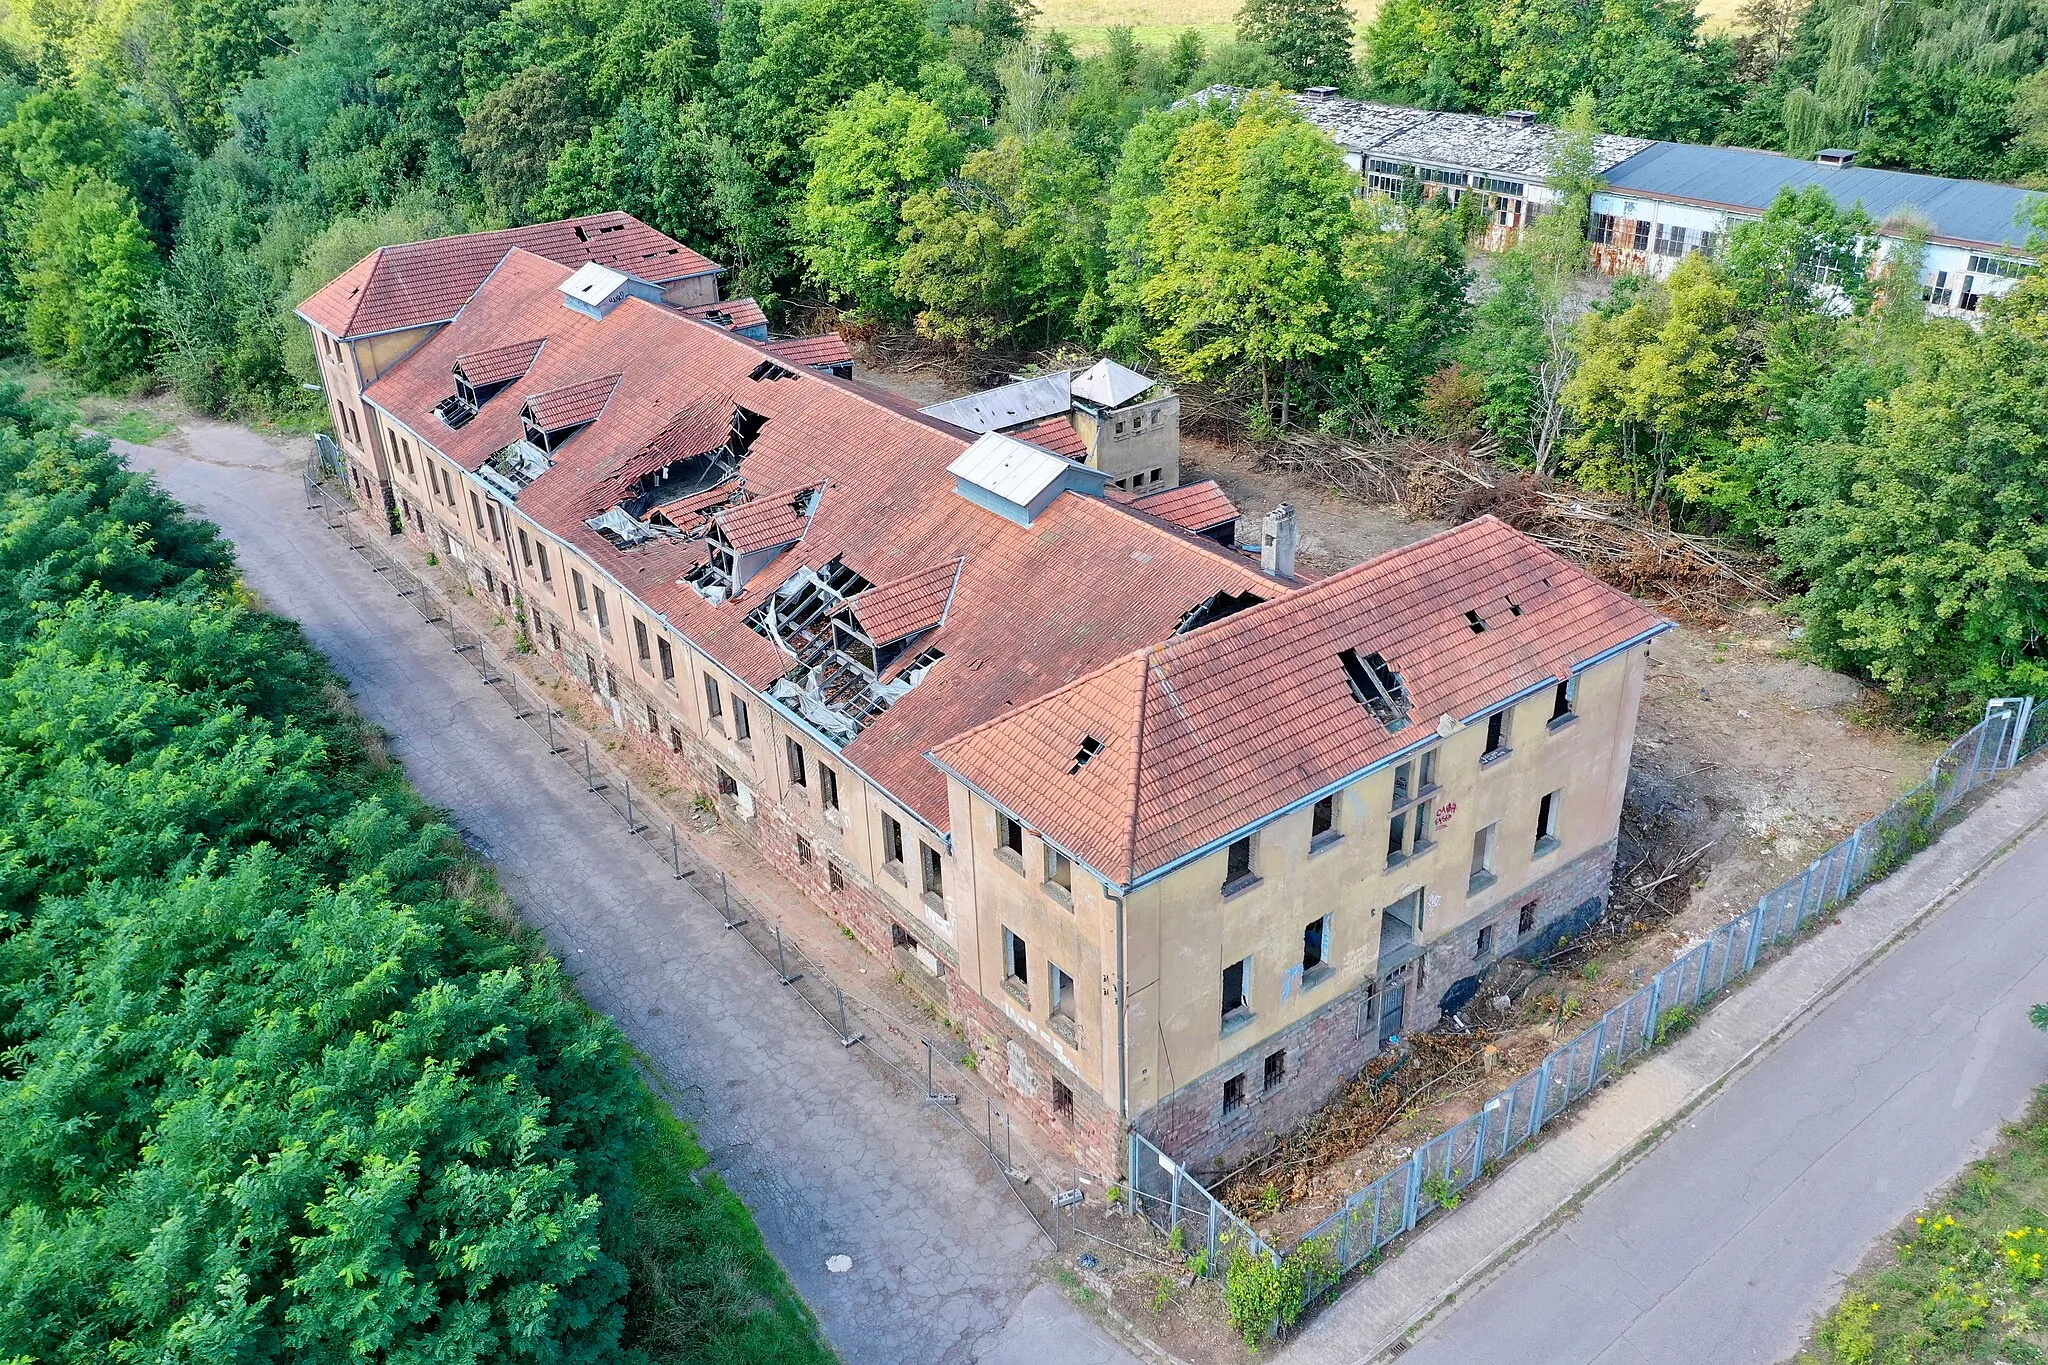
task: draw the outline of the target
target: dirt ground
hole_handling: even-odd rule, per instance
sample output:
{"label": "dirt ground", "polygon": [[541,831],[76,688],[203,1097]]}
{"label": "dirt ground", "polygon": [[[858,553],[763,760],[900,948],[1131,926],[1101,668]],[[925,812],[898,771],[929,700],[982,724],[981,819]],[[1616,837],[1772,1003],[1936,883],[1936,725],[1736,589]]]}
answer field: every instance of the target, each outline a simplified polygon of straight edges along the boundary
{"label": "dirt ground", "polygon": [[[1683,621],[1653,644],[1625,806],[1612,914],[1587,940],[1545,964],[1487,982],[1480,999],[1512,995],[1506,1016],[1481,1005],[1468,1020],[1473,1032],[1434,1040],[1423,1065],[1404,1069],[1398,1095],[1362,1084],[1324,1110],[1323,1127],[1224,1184],[1219,1193],[1277,1245],[1288,1245],[1363,1185],[1407,1158],[1419,1142],[1476,1111],[1478,1105],[1719,925],[1797,871],[1924,776],[1942,746],[1878,724],[1879,698],[1859,682],[1798,658],[1796,623],[1770,603],[1750,603],[1720,619]],[[1183,481],[1214,477],[1244,513],[1247,527],[1278,501],[1292,501],[1301,522],[1301,562],[1308,572],[1325,575],[1441,530],[1443,524],[1411,519],[1395,506],[1362,506],[1296,473],[1263,466],[1250,451],[1198,437],[1183,437]],[[922,403],[954,397],[1001,377],[956,375],[928,362],[908,374],[865,365],[859,377]],[[1375,1129],[1369,1139],[1344,1141],[1344,1135]]]}

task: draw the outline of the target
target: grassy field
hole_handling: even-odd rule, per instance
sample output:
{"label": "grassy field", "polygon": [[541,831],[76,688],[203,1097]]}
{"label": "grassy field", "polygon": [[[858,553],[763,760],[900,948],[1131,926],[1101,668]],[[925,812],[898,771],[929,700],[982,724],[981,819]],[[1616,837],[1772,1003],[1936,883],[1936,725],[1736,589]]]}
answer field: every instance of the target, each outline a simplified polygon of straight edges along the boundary
{"label": "grassy field", "polygon": [[2048,1095],[2043,1095],[1994,1156],[1973,1165],[1953,1190],[1897,1232],[1889,1263],[1853,1277],[1836,1309],[1817,1326],[1813,1348],[1799,1357],[1799,1365],[1919,1365],[1996,1359],[2011,1365],[2048,1365],[2048,1223]]}
{"label": "grassy field", "polygon": [[[1212,48],[1234,36],[1235,16],[1242,0],[1040,0],[1040,22],[1043,27],[1060,29],[1083,52],[1099,49],[1108,26],[1131,25],[1139,42],[1162,46],[1183,29],[1197,29]],[[1718,32],[1732,28],[1740,0],[1699,0],[1698,8],[1707,31]],[[1362,31],[1376,12],[1378,0],[1351,0],[1351,9]]]}

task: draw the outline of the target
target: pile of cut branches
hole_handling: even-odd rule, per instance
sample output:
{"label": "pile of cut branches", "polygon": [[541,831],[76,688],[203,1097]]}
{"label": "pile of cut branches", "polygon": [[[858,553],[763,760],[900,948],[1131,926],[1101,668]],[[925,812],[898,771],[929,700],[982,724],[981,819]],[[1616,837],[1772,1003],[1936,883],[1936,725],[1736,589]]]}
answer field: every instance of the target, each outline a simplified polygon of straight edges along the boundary
{"label": "pile of cut branches", "polygon": [[1440,1099],[1482,1070],[1482,1051],[1496,1036],[1483,1030],[1460,1033],[1442,1031],[1415,1035],[1404,1052],[1380,1055],[1347,1084],[1342,1094],[1213,1186],[1222,1202],[1245,1217],[1271,1209],[1274,1190],[1284,1204],[1306,1198],[1316,1174],[1358,1153],[1424,1104]]}

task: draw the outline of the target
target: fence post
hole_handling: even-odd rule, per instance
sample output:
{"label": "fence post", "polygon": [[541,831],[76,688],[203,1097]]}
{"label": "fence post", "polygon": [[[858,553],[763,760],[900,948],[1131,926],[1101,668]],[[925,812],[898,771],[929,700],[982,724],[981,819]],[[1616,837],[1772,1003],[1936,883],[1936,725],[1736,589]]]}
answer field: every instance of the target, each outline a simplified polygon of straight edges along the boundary
{"label": "fence post", "polygon": [[[1659,972],[1652,979],[1650,985],[1649,1008],[1644,1028],[1644,1039],[1646,1043],[1654,1044],[1656,1036],[1661,1004],[1663,973]],[[1705,978],[1706,962],[1703,958],[1701,973],[1702,985]]]}
{"label": "fence post", "polygon": [[1764,913],[1764,902],[1761,898],[1753,909],[1754,919],[1749,941],[1745,954],[1743,972],[1746,976],[1754,968],[1761,945],[1761,936]]}
{"label": "fence post", "polygon": [[2020,699],[2020,704],[2003,766],[2009,768],[2016,765],[2022,757],[2021,751],[2035,705],[2035,699],[2030,695]]}
{"label": "fence post", "polygon": [[1219,1206],[1216,1200],[1212,1197],[1209,1203],[1205,1247],[1205,1262],[1211,1269],[1211,1273],[1215,1273],[1215,1265],[1218,1235],[1218,1214]]}
{"label": "fence post", "polygon": [[622,777],[624,788],[624,796],[626,829],[629,834],[637,832],[637,827],[633,812],[633,803],[629,777]]}
{"label": "fence post", "polygon": [[1182,1171],[1181,1167],[1176,1163],[1173,1173],[1171,1188],[1168,1231],[1169,1237],[1179,1226]]}
{"label": "fence post", "polygon": [[778,924],[774,930],[778,969],[782,985],[790,985],[801,978],[802,973],[791,974],[787,968],[783,938]]}
{"label": "fence post", "polygon": [[1545,1120],[1548,1095],[1552,1076],[1554,1052],[1545,1057],[1538,1070],[1538,1079],[1529,1122],[1529,1135],[1531,1139],[1535,1137]]}
{"label": "fence post", "polygon": [[1487,1121],[1491,1106],[1483,1104],[1477,1115],[1477,1130],[1472,1169],[1471,1180],[1476,1181],[1482,1173],[1484,1164],[1487,1129]]}
{"label": "fence post", "polygon": [[1976,784],[1978,768],[1982,757],[1985,737],[1989,729],[1990,718],[1988,714],[1976,727],[1976,741],[1973,748],[1968,780],[1959,789],[1966,794]]}
{"label": "fence post", "polygon": [[684,874],[681,868],[679,838],[676,827],[671,821],[670,826],[672,860],[674,872],[674,879],[681,880]]}
{"label": "fence post", "polygon": [[1600,1081],[1602,1059],[1608,1016],[1603,1014],[1596,1026],[1593,1043],[1591,1063],[1587,1085],[1588,1093]]}
{"label": "fence post", "polygon": [[597,789],[592,771],[589,743],[586,738],[582,743],[587,791],[594,793]]}
{"label": "fence post", "polygon": [[1852,834],[1847,844],[1848,855],[1845,861],[1836,900],[1846,900],[1854,888],[1857,862],[1860,857],[1862,844],[1862,828],[1860,824]]}
{"label": "fence post", "polygon": [[[852,1034],[848,1029],[846,1013],[846,1007],[843,989],[835,985],[835,992],[837,996],[838,1006],[840,1041],[843,1047],[850,1047],[861,1040],[862,1035]],[[929,1076],[927,1090],[930,1090]]]}
{"label": "fence post", "polygon": [[1402,1231],[1406,1231],[1415,1227],[1418,1220],[1424,1156],[1423,1150],[1418,1150],[1410,1159],[1408,1176],[1404,1193]]}

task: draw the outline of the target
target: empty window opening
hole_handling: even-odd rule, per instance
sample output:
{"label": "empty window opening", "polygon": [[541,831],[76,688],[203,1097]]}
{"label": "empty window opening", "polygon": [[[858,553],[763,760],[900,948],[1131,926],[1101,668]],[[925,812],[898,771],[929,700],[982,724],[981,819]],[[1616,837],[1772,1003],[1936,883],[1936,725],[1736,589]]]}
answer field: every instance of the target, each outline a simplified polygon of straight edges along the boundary
{"label": "empty window opening", "polygon": [[564,648],[559,629],[556,625],[550,622],[548,627],[551,647],[556,652],[561,652]]}
{"label": "empty window opening", "polygon": [[1248,995],[1248,981],[1252,959],[1248,957],[1225,966],[1221,974],[1221,1018],[1225,1025],[1250,1017],[1250,1003]]}
{"label": "empty window opening", "polygon": [[636,617],[633,621],[636,654],[640,663],[645,665],[651,662],[650,638],[644,621]]}
{"label": "empty window opening", "polygon": [[1085,765],[1103,749],[1103,743],[1093,735],[1082,738],[1069,770],[1069,775],[1078,774]]}
{"label": "empty window opening", "polygon": [[794,739],[785,739],[786,753],[789,771],[789,779],[793,786],[808,787],[808,778],[805,752],[800,744]]}
{"label": "empty window opening", "polygon": [[1553,705],[1549,723],[1556,724],[1575,716],[1577,677],[1572,677],[1557,684],[1553,693]]}
{"label": "empty window opening", "polygon": [[1254,880],[1253,861],[1253,836],[1247,835],[1231,843],[1227,849],[1223,890],[1227,893],[1248,885]]}
{"label": "empty window opening", "polygon": [[1028,950],[1024,940],[1005,927],[1003,935],[1005,981],[1020,986],[1029,986],[1029,965]]}
{"label": "empty window opening", "polygon": [[616,699],[618,694],[615,671],[609,664],[604,667],[604,693],[609,698]]}
{"label": "empty window opening", "polygon": [[664,638],[657,641],[660,676],[664,682],[673,683],[675,676],[673,652],[669,641]]}
{"label": "empty window opening", "polygon": [[572,584],[576,606],[579,612],[589,612],[588,588],[585,581],[579,570],[572,569]]}
{"label": "empty window opening", "polygon": [[659,737],[661,730],[658,713],[654,707],[650,705],[645,708],[648,732],[652,736]]}
{"label": "empty window opening", "polygon": [[1503,708],[1487,717],[1486,746],[1482,756],[1482,762],[1494,760],[1508,753],[1511,734],[1511,720],[1512,708]]}
{"label": "empty window opening", "polygon": [[552,581],[550,561],[545,543],[537,543],[535,548],[540,575],[543,583],[551,585]]}
{"label": "empty window opening", "polygon": [[1245,1076],[1240,1074],[1226,1080],[1223,1087],[1222,1100],[1223,1115],[1229,1117],[1243,1110],[1246,1102],[1245,1089]]}
{"label": "empty window opening", "polygon": [[1401,678],[1378,652],[1373,652],[1361,657],[1355,649],[1346,649],[1338,653],[1353,697],[1379,720],[1391,732],[1404,728],[1408,722],[1410,703]]}
{"label": "empty window opening", "polygon": [[1307,924],[1304,929],[1302,963],[1304,974],[1312,973],[1328,964],[1329,941],[1331,922],[1331,917],[1326,915]]}
{"label": "empty window opening", "polygon": [[885,866],[898,880],[902,880],[905,851],[903,826],[892,816],[884,812],[880,817],[883,837],[883,850]]}
{"label": "empty window opening", "polygon": [[600,631],[609,634],[609,619],[606,595],[601,588],[593,588],[593,594],[596,622]]}
{"label": "empty window opening", "polygon": [[531,549],[531,544],[523,527],[516,529],[516,535],[521,555],[522,563],[528,567],[534,567],[534,561]]}
{"label": "empty window opening", "polygon": [[1493,884],[1495,877],[1495,856],[1498,827],[1497,823],[1487,825],[1475,833],[1474,838],[1468,889],[1472,892],[1478,892]]}
{"label": "empty window opening", "polygon": [[679,754],[683,753],[684,743],[682,733],[677,725],[671,724],[667,728],[667,736],[668,744],[672,752]]}
{"label": "empty window opening", "polygon": [[828,810],[838,810],[840,805],[837,771],[820,762],[818,770],[822,806]]}
{"label": "empty window opening", "polygon": [[1263,1091],[1271,1092],[1285,1082],[1287,1071],[1287,1053],[1282,1050],[1269,1054],[1265,1059],[1263,1067]]}
{"label": "empty window opening", "polygon": [[749,714],[746,702],[736,696],[733,700],[733,709],[734,731],[736,739],[743,742],[749,741],[751,737],[751,728]]}
{"label": "empty window opening", "polygon": [[1518,913],[1517,930],[1518,937],[1526,936],[1534,931],[1536,923],[1537,902],[1531,902],[1521,907]]}
{"label": "empty window opening", "polygon": [[1044,848],[1044,860],[1045,882],[1048,886],[1070,896],[1072,887],[1072,862],[1066,855],[1048,844]]}
{"label": "empty window opening", "polygon": [[928,844],[921,844],[921,888],[924,895],[930,901],[942,903],[944,895],[943,864],[941,856],[938,851]]}
{"label": "empty window opening", "polygon": [[1480,960],[1484,960],[1492,955],[1494,944],[1494,928],[1491,924],[1481,927],[1478,932],[1476,946],[1476,957]]}
{"label": "empty window opening", "polygon": [[1008,852],[1021,861],[1024,845],[1024,831],[1021,823],[1000,812],[997,816],[997,839],[999,848]]}
{"label": "empty window opening", "polygon": [[708,718],[715,721],[723,716],[721,689],[716,679],[707,674],[703,678]]}
{"label": "empty window opening", "polygon": [[1070,975],[1055,964],[1048,962],[1050,1015],[1072,1022],[1075,1018],[1074,983]]}
{"label": "empty window opening", "polygon": [[739,788],[736,778],[722,767],[717,767],[716,772],[717,789],[720,795],[730,797],[737,796]]}
{"label": "empty window opening", "polygon": [[1546,793],[1540,798],[1536,820],[1535,852],[1542,854],[1556,847],[1559,841],[1559,800],[1561,792]]}
{"label": "empty window opening", "polygon": [[1331,794],[1316,801],[1312,809],[1311,828],[1312,842],[1325,841],[1335,832],[1336,818],[1336,795]]}

